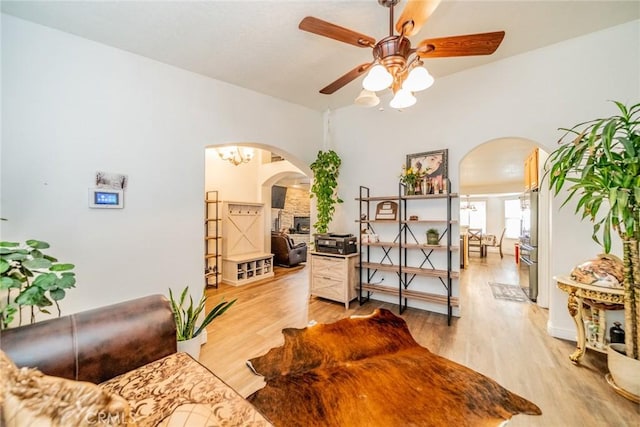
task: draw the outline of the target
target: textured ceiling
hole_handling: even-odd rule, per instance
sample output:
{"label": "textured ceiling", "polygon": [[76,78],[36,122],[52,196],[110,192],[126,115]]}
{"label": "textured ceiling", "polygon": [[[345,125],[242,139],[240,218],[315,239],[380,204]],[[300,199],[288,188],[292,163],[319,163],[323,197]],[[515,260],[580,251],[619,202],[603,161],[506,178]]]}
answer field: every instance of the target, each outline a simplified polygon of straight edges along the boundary
{"label": "textured ceiling", "polygon": [[[155,60],[321,111],[351,105],[361,89],[361,77],[332,95],[318,94],[320,89],[359,64],[371,61],[371,51],[301,31],[297,27],[302,17],[313,16],[367,34],[378,40],[388,35],[388,9],[380,6],[376,0],[331,1],[327,0],[196,1],[1,1],[2,12],[150,58]],[[443,0],[425,26],[412,40],[414,46],[424,38],[505,30],[507,35],[496,53],[490,56],[458,58],[437,58],[426,60],[425,64],[436,79],[457,72],[619,24],[640,18],[640,1],[600,1],[582,0],[560,1],[482,0],[466,1]],[[478,147],[465,158],[461,165],[460,188],[481,188],[522,182],[524,159],[533,145],[519,140],[502,140]],[[405,4],[402,0],[396,11],[397,17]],[[492,164],[491,173],[487,173],[486,164]]]}
{"label": "textured ceiling", "polygon": [[[301,19],[309,15],[367,34],[378,40],[388,35],[388,9],[379,5],[376,0],[310,1],[272,0],[246,1],[10,1],[3,0],[1,4],[3,12],[217,79],[321,111],[351,105],[361,89],[361,77],[332,95],[318,94],[319,90],[359,64],[372,61],[371,48],[359,48],[299,30],[297,26]],[[437,78],[584,34],[640,18],[640,1],[529,1],[513,0],[491,1],[465,1],[443,0],[427,23],[412,40],[414,46],[423,38],[506,30],[506,37],[496,53],[490,56],[458,58],[435,58],[424,61],[431,73]],[[405,4],[402,0],[396,8],[397,17]]]}

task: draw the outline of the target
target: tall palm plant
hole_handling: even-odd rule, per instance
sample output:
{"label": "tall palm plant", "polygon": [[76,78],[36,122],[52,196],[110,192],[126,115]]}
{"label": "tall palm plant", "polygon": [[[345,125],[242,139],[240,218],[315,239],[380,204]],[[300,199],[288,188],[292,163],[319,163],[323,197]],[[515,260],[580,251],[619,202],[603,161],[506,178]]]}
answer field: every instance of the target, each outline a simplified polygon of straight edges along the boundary
{"label": "tall palm plant", "polygon": [[[640,221],[640,104],[628,106],[614,100],[619,111],[618,115],[586,121],[568,129],[560,140],[561,145],[548,158],[545,167],[551,190],[557,196],[562,188],[567,187],[569,193],[562,206],[575,197],[579,197],[575,213],[582,212],[582,219],[588,218],[593,224],[593,239],[604,248],[606,253],[610,253],[612,231],[620,236],[623,246],[626,339],[626,356],[639,359],[640,336],[638,330],[640,323],[640,263],[639,255]],[[576,136],[568,143],[562,143],[569,136]]]}

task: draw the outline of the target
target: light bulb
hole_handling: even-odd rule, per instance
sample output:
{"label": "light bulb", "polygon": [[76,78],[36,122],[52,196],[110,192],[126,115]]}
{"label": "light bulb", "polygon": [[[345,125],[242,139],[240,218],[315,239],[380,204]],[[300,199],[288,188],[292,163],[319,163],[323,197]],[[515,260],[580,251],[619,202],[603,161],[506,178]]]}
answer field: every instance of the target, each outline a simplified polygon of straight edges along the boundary
{"label": "light bulb", "polygon": [[429,73],[426,68],[422,67],[414,67],[410,72],[407,78],[404,82],[402,86],[403,89],[406,89],[412,92],[422,91],[428,88],[434,83],[434,79]]}
{"label": "light bulb", "polygon": [[393,81],[393,76],[388,72],[384,66],[378,64],[371,68],[368,74],[363,81],[363,88],[370,91],[374,92],[379,91],[385,89],[389,87]]}
{"label": "light bulb", "polygon": [[243,147],[242,150],[242,154],[240,154],[240,157],[247,160],[243,160],[246,162],[250,161],[254,156],[254,152],[253,148],[247,147]]}
{"label": "light bulb", "polygon": [[364,89],[363,89],[355,100],[355,104],[360,105],[366,107],[371,107],[375,106],[379,104],[380,100],[374,92]]}
{"label": "light bulb", "polygon": [[390,102],[390,107],[397,109],[407,108],[415,104],[417,100],[410,91],[403,88],[396,92],[395,96]]}

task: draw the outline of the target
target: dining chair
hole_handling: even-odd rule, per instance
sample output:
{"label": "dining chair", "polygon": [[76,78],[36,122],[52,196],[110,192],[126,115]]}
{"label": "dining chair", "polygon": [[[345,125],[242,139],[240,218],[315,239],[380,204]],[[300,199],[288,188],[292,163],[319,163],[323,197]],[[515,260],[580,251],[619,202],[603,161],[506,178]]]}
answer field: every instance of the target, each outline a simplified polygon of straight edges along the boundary
{"label": "dining chair", "polygon": [[503,254],[502,245],[504,236],[506,231],[506,227],[504,227],[502,232],[498,241],[495,241],[491,244],[485,245],[484,251],[486,255],[487,249],[485,248],[489,247],[498,247],[499,249],[500,257],[503,258]]}
{"label": "dining chair", "polygon": [[468,234],[468,253],[474,252],[478,252],[482,258],[484,255],[482,239],[482,229],[476,228],[469,228],[467,232]]}

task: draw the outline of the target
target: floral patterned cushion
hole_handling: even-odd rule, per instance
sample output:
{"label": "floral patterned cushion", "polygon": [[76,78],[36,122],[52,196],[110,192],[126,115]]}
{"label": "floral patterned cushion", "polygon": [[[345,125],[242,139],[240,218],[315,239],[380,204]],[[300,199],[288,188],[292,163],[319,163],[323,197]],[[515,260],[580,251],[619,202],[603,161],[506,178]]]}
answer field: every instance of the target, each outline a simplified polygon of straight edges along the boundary
{"label": "floral patterned cushion", "polygon": [[204,367],[185,353],[176,353],[119,376],[100,384],[103,389],[118,394],[127,400],[131,408],[131,417],[138,426],[175,425],[180,419],[189,420],[188,426],[197,426],[196,420],[206,420],[204,425],[246,426],[272,426],[262,414],[230,387]]}

